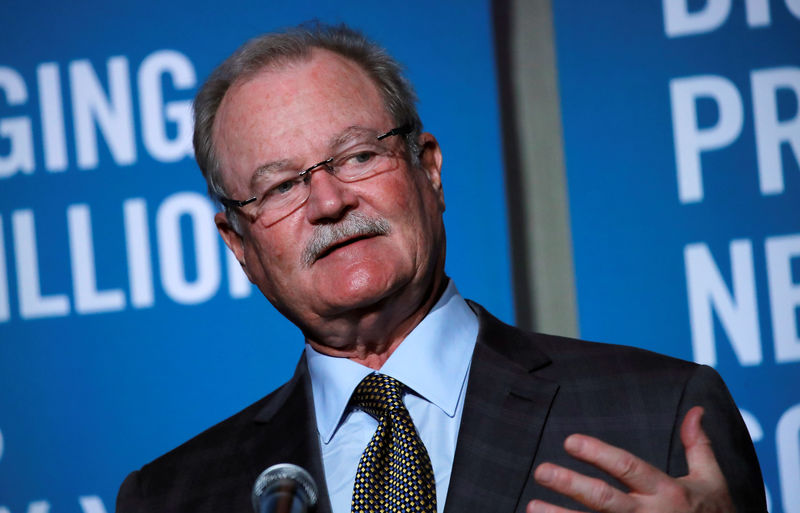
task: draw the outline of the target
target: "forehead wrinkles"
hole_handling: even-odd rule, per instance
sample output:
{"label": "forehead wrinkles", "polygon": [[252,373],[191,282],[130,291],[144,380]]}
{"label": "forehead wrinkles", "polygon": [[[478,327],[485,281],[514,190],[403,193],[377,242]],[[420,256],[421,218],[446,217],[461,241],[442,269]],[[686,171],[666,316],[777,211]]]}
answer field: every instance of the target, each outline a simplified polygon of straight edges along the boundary
{"label": "forehead wrinkles", "polygon": [[243,162],[251,160],[262,151],[262,145],[267,141],[248,138],[248,134],[259,133],[264,114],[262,110],[268,107],[268,102],[272,101],[269,97],[275,93],[267,88],[248,90],[256,85],[256,81],[271,70],[266,69],[256,74],[246,77],[234,83],[225,94],[217,111],[212,129],[212,141],[221,169],[221,174],[226,190],[230,193],[230,185],[231,175],[237,176],[248,169],[239,169]]}
{"label": "forehead wrinkles", "polygon": [[[230,129],[240,123],[245,124],[245,119],[238,113],[232,112],[232,97],[239,92],[241,85],[238,81],[232,85],[223,97],[217,110],[212,127],[212,143],[220,169],[221,178],[226,191],[230,192],[226,178],[231,174],[233,164],[228,157],[236,150],[231,146],[235,139]],[[251,125],[255,122],[251,119],[250,123]]]}
{"label": "forehead wrinkles", "polygon": [[[388,130],[392,121],[378,86],[361,66],[348,59],[326,50],[314,50],[309,57],[274,67],[267,67],[234,83],[223,97],[211,132],[218,160],[222,167],[223,180],[231,174],[242,175],[248,181],[257,167],[271,160],[317,158],[312,152],[326,151],[336,145],[331,139],[331,126],[365,125],[374,130]],[[281,150],[281,154],[268,154],[267,149]],[[349,128],[335,130],[340,135]],[[291,146],[291,154],[283,152]],[[233,170],[232,166],[247,168]],[[274,118],[281,121],[270,122]]]}

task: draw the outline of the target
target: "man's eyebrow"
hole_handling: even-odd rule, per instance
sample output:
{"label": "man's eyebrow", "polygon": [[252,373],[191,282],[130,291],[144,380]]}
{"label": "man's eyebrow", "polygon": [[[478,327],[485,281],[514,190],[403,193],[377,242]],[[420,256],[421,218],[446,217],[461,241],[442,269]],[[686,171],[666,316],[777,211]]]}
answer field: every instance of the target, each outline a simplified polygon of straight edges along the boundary
{"label": "man's eyebrow", "polygon": [[257,181],[264,176],[274,172],[287,169],[291,163],[288,160],[284,159],[282,160],[274,161],[263,164],[257,167],[251,176],[250,185],[252,191]]}
{"label": "man's eyebrow", "polygon": [[347,128],[338,134],[334,135],[329,141],[329,147],[332,151],[337,148],[350,142],[354,139],[364,136],[366,134],[374,133],[374,130],[359,126],[354,125]]}
{"label": "man's eyebrow", "polygon": [[[374,133],[376,131],[357,125],[352,125],[329,139],[328,144],[329,149],[332,153],[336,149],[360,137]],[[264,176],[277,171],[285,170],[290,167],[290,162],[287,158],[282,160],[274,161],[259,165],[251,175],[250,186],[252,190],[256,184],[256,182]]]}

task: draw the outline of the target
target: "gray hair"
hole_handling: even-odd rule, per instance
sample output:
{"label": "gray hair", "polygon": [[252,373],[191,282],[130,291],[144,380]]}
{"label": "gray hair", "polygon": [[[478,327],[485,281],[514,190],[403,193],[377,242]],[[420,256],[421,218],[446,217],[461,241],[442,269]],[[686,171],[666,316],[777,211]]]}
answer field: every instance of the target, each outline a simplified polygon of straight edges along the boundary
{"label": "gray hair", "polygon": [[[289,28],[285,32],[269,33],[250,40],[243,45],[214,70],[200,89],[194,100],[194,135],[193,140],[196,160],[207,183],[209,195],[222,208],[219,198],[227,196],[213,140],[213,127],[217,111],[227,91],[234,83],[250,78],[265,69],[277,69],[293,62],[309,59],[313,48],[325,49],[340,55],[358,64],[374,82],[380,92],[386,110],[398,126],[408,124],[413,125],[413,130],[405,136],[405,143],[410,163],[416,167],[419,163],[419,152],[418,139],[422,126],[416,107],[416,95],[410,82],[402,75],[402,66],[381,47],[370,41],[359,32],[344,25],[332,26],[316,23]],[[238,214],[233,209],[225,207],[226,214],[234,229],[240,233]]]}

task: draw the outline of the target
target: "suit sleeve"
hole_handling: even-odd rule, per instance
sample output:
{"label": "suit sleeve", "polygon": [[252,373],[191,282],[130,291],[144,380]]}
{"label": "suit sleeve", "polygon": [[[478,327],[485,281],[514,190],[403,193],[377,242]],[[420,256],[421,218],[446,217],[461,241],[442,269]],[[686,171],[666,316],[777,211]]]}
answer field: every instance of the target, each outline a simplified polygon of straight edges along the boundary
{"label": "suit sleeve", "polygon": [[140,487],[138,471],[134,471],[128,475],[121,485],[117,496],[116,507],[116,513],[131,513],[144,512],[142,504],[142,497]]}
{"label": "suit sleeve", "polygon": [[702,421],[702,427],[710,439],[715,456],[724,475],[734,504],[739,513],[766,512],[766,502],[762,475],[753,444],[743,420],[727,388],[718,373],[708,366],[698,366],[686,385],[678,410],[672,438],[668,471],[672,476],[680,476],[688,473],[683,444],[680,439],[680,425],[687,411],[692,407],[698,405],[704,407],[705,411]]}

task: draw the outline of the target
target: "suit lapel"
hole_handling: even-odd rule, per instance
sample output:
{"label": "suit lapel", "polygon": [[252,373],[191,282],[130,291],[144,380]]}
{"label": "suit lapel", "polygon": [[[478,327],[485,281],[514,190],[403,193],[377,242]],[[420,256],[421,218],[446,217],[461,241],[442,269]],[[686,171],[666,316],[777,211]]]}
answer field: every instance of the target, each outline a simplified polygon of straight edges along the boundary
{"label": "suit lapel", "polygon": [[318,502],[315,513],[332,513],[327,490],[313,406],[313,400],[305,356],[303,356],[292,379],[276,392],[276,396],[257,415],[254,420],[259,434],[251,453],[251,467],[255,475],[272,465],[279,463],[293,463],[307,470],[314,479],[318,489]]}
{"label": "suit lapel", "polygon": [[532,472],[532,466],[549,409],[558,388],[557,384],[537,377],[531,372],[549,364],[549,359],[531,343],[530,336],[497,320],[476,304],[470,303],[479,316],[480,330],[471,366],[468,387],[444,513],[458,513],[472,511],[512,512],[518,509],[521,493]]}
{"label": "suit lapel", "polygon": [[[476,304],[469,303],[479,316],[480,330],[471,365],[469,381],[444,513],[460,513],[472,511],[507,513],[517,510],[523,489],[532,472],[532,466],[549,409],[558,388],[556,383],[536,377],[532,372],[549,364],[549,359],[533,345],[528,335],[497,320]],[[319,500],[315,513],[331,513],[314,413],[310,379],[304,356],[290,381],[275,393],[255,417],[251,436],[243,438],[244,452],[249,455],[253,480],[262,471],[272,465],[285,462],[297,464],[309,471],[318,486]]]}

